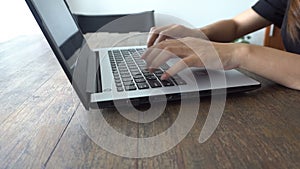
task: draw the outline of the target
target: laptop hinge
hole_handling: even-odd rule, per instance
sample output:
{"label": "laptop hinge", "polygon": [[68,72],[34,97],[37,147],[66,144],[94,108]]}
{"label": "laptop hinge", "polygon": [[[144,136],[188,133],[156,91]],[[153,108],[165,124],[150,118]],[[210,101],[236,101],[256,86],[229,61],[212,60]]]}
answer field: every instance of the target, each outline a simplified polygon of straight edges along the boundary
{"label": "laptop hinge", "polygon": [[98,93],[102,92],[102,87],[101,83],[102,85],[101,73],[100,60],[99,51],[94,52],[96,53],[96,92]]}
{"label": "laptop hinge", "polygon": [[99,63],[97,61],[97,54],[92,54],[94,55],[89,55],[87,69],[88,73],[87,71],[87,81],[86,92],[89,93],[96,93],[97,91],[97,66],[98,68],[97,64],[97,62],[99,66]]}

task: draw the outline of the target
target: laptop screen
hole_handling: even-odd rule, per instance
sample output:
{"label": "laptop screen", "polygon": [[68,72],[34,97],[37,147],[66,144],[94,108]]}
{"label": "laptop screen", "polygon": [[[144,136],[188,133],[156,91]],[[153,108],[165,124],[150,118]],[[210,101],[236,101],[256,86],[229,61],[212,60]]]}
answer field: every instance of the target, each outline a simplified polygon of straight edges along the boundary
{"label": "laptop screen", "polygon": [[86,109],[89,102],[89,98],[86,90],[87,82],[88,56],[96,54],[87,47],[82,48],[85,41],[83,36],[72,16],[67,6],[63,0],[26,0],[29,7],[45,36],[59,62],[67,76],[80,98]]}

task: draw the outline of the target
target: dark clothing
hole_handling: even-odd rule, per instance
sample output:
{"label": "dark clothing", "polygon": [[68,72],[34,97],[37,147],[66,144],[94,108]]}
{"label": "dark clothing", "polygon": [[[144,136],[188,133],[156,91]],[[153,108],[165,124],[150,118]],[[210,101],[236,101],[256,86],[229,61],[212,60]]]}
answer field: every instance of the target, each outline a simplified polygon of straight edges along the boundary
{"label": "dark clothing", "polygon": [[[281,28],[281,32],[282,38],[286,51],[294,53],[300,54],[300,43],[296,41],[297,42],[293,42],[286,30],[287,24],[287,13],[289,6],[289,0],[260,0],[251,8],[261,16],[273,23],[277,26]],[[300,36],[300,31],[299,34]]]}

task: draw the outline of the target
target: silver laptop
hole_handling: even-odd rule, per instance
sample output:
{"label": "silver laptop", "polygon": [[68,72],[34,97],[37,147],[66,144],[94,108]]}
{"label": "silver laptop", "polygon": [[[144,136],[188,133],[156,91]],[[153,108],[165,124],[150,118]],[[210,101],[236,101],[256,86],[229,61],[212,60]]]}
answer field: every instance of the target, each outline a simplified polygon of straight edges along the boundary
{"label": "silver laptop", "polygon": [[132,105],[141,105],[149,103],[149,98],[157,98],[151,100],[160,101],[161,95],[169,101],[177,101],[184,97],[203,96],[211,95],[213,91],[222,91],[228,93],[246,91],[252,90],[260,87],[260,83],[253,79],[248,77],[236,70],[225,71],[208,71],[202,68],[188,68],[169,79],[162,81],[160,77],[176,60],[170,60],[152,73],[147,70],[146,63],[139,58],[147,48],[144,46],[138,46],[111,48],[100,49],[96,51],[92,51],[85,43],[84,37],[73,18],[67,6],[63,0],[26,0],[29,7],[63,69],[85,108],[102,108],[115,107],[115,103],[126,105],[130,102]]}

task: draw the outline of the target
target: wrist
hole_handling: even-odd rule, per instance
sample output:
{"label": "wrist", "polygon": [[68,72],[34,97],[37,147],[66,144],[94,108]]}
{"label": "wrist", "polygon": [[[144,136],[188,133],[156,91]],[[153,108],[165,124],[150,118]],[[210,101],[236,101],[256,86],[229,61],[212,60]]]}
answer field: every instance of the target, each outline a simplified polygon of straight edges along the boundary
{"label": "wrist", "polygon": [[206,39],[210,40],[210,36],[209,29],[208,29],[205,27],[202,28],[198,29],[200,28],[196,29],[194,29],[205,35],[207,37],[204,39],[208,38]]}
{"label": "wrist", "polygon": [[251,45],[242,43],[233,43],[234,47],[233,52],[232,58],[233,56],[233,62],[236,63],[238,69],[239,68],[244,68],[247,62],[248,61],[246,61],[250,54]]}

